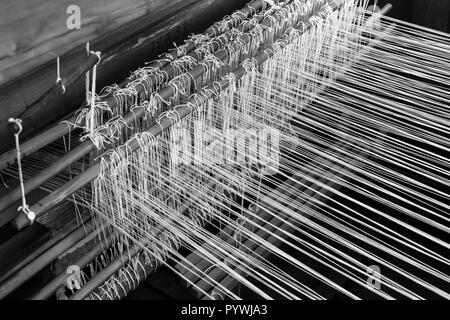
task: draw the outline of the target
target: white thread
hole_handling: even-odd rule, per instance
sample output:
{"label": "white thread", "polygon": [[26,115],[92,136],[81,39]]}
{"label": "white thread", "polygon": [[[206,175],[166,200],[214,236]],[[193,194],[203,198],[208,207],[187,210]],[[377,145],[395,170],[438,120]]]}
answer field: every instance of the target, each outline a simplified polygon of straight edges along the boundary
{"label": "white thread", "polygon": [[61,76],[60,73],[60,58],[58,55],[57,60],[57,71],[56,84],[62,85],[61,86],[63,93],[65,93],[66,89],[63,83],[62,82]]}
{"label": "white thread", "polygon": [[20,147],[20,141],[19,136],[23,129],[21,119],[10,118],[8,121],[9,123],[17,125],[19,129],[18,132],[14,132],[15,142],[17,154],[17,162],[18,166],[19,180],[21,191],[21,195],[22,205],[18,209],[18,211],[22,211],[27,217],[30,223],[33,224],[36,217],[35,213],[29,209],[29,207],[26,202],[26,196],[24,184],[24,179],[22,170],[21,159],[22,157]]}

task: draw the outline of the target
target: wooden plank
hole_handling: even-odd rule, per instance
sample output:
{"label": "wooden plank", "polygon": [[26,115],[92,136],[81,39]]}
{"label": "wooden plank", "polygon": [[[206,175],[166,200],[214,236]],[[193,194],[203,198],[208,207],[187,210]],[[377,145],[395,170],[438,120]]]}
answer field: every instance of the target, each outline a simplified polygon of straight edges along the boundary
{"label": "wooden plank", "polygon": [[1,283],[4,279],[3,275],[8,271],[14,261],[20,260],[20,258],[29,253],[48,237],[48,235],[43,227],[37,224],[29,228],[23,232],[19,233],[4,243],[0,245],[0,281]]}
{"label": "wooden plank", "polygon": [[35,275],[46,266],[53,261],[59,256],[85,237],[86,234],[92,232],[93,228],[92,222],[89,222],[83,227],[76,230],[61,241],[58,244],[47,251],[25,267],[5,282],[0,285],[0,299],[3,299]]}
{"label": "wooden plank", "polygon": [[[0,227],[2,227],[8,223],[13,219],[18,216],[24,213],[18,212],[18,208],[22,205],[21,200],[17,201],[16,201],[8,207],[5,211],[0,214]],[[27,194],[27,200],[29,203],[33,203],[36,201],[38,201],[49,194],[49,193],[40,189],[37,189],[29,194],[28,196]]]}
{"label": "wooden plank", "polygon": [[164,11],[172,10],[187,1],[181,0],[170,1],[160,0],[147,1],[143,0],[81,0],[76,3],[80,7],[81,29],[70,30],[67,26],[68,17],[67,8],[73,4],[73,0],[35,0],[31,2],[26,0],[6,1],[1,1],[3,14],[0,19],[0,28],[2,32],[0,36],[0,84],[25,73],[35,67],[51,60],[87,42],[103,36],[145,15],[150,19],[154,19]]}

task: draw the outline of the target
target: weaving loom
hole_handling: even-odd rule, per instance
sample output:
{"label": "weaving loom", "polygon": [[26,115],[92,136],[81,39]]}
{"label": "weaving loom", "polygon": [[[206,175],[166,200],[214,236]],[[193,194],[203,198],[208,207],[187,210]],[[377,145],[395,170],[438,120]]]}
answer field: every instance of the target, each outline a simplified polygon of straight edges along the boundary
{"label": "weaving loom", "polygon": [[[5,184],[0,200],[0,227],[13,229],[11,240],[3,240],[0,250],[36,232],[35,243],[24,243],[22,252],[5,251],[5,261],[0,268],[0,298],[117,300],[125,298],[145,282],[157,281],[158,275],[169,274],[170,282],[191,298],[210,300],[247,299],[450,299],[449,211],[450,85],[450,34],[385,16],[391,5],[380,8],[369,0],[255,0],[199,33],[192,34],[186,41],[135,70],[122,83],[98,87],[105,56],[90,43],[76,75],[84,84],[83,105],[39,131],[25,136],[29,118],[19,115],[9,119],[10,136],[16,140],[0,158],[1,176]],[[56,96],[70,94],[72,80],[61,79],[59,57],[57,83],[36,103],[42,107]],[[52,235],[41,235],[44,228]]]}

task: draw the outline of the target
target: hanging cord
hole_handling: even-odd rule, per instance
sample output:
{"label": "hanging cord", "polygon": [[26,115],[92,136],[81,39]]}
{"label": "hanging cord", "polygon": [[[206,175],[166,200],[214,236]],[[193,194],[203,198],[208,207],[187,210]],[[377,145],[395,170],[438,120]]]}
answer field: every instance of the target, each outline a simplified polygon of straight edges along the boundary
{"label": "hanging cord", "polygon": [[56,84],[61,86],[62,92],[63,93],[65,93],[66,89],[62,81],[60,70],[60,58],[58,55],[57,60],[57,73]]}
{"label": "hanging cord", "polygon": [[90,102],[90,109],[91,107],[89,125],[87,125],[88,132],[90,133],[94,132],[95,128],[96,128],[95,119],[95,111],[96,105],[95,107],[96,93],[96,83],[97,71],[97,67],[101,60],[101,52],[98,52],[90,51],[91,54],[93,54],[97,55],[99,59],[97,63],[94,66],[92,72],[92,80],[90,96],[91,101]]}
{"label": "hanging cord", "polygon": [[21,156],[20,143],[19,136],[23,129],[22,124],[22,119],[17,119],[11,118],[7,121],[12,125],[12,130],[14,135],[17,153],[17,158],[19,177],[20,184],[22,196],[22,206],[18,207],[18,211],[22,211],[26,215],[30,222],[30,224],[33,224],[36,217],[35,213],[30,210],[26,202],[24,182],[22,170],[21,160]]}
{"label": "hanging cord", "polygon": [[[90,103],[90,70],[88,70],[85,75],[85,82],[86,98],[86,102],[88,106]],[[86,47],[86,52],[88,57],[89,57],[90,51],[90,46],[89,42],[87,42]]]}
{"label": "hanging cord", "polygon": [[91,54],[93,54],[97,55],[99,59],[97,63],[94,66],[92,72],[92,86],[90,98],[91,98],[91,106],[94,106],[95,101],[96,87],[96,81],[97,71],[97,67],[101,60],[101,52],[98,52],[90,51]]}

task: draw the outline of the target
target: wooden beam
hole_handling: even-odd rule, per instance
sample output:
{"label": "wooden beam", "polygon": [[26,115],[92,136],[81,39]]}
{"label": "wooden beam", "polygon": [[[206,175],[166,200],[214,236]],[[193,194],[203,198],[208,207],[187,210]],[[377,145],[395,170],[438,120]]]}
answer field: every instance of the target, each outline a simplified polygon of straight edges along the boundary
{"label": "wooden beam", "polygon": [[79,228],[66,237],[56,245],[47,251],[6,281],[0,284],[0,299],[3,299],[14,291],[35,275],[47,265],[50,263],[63,253],[85,237],[89,233],[93,231],[93,223],[89,222],[83,227]]}
{"label": "wooden beam", "polygon": [[31,6],[28,0],[16,0],[14,1],[2,1],[2,16],[0,20],[0,27],[2,31],[0,38],[0,84],[22,75],[34,68],[50,61],[89,41],[104,37],[114,31],[124,27],[144,16],[150,21],[155,20],[165,13],[174,11],[194,0],[175,0],[171,1],[159,0],[148,1],[144,0],[78,0],[76,5],[80,8],[81,25],[79,29],[70,30],[67,25],[68,16],[67,9],[73,4],[73,0],[34,0]]}

